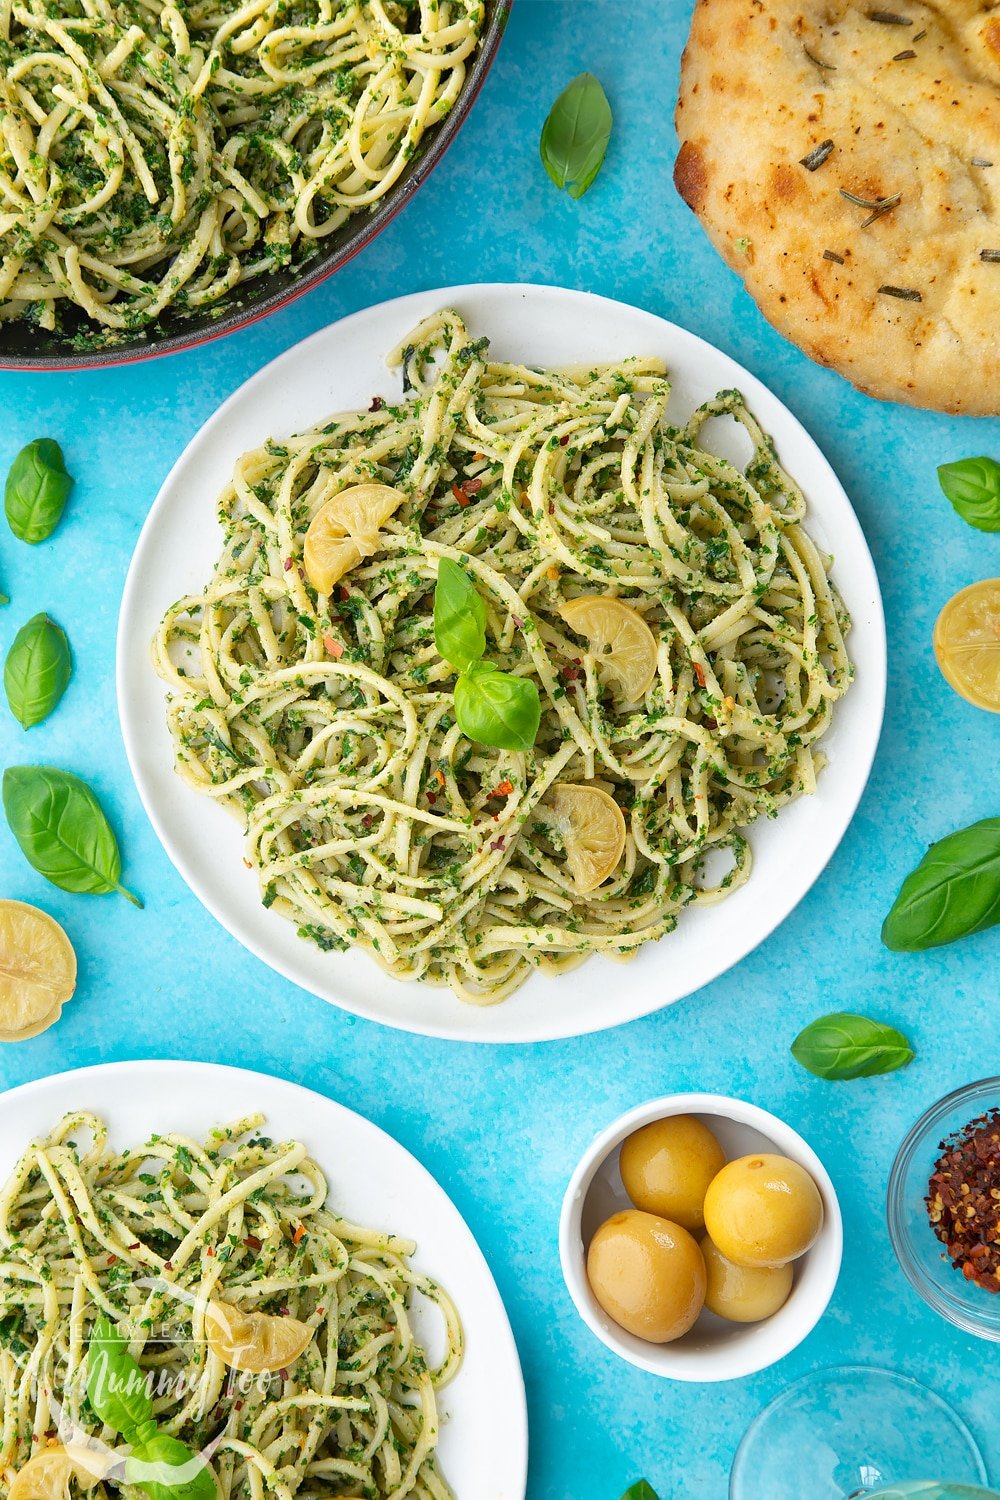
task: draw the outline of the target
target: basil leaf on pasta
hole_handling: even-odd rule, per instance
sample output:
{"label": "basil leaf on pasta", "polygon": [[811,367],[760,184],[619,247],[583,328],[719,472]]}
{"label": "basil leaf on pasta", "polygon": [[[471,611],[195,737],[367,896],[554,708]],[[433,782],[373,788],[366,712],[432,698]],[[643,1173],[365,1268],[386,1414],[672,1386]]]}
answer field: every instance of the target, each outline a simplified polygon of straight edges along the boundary
{"label": "basil leaf on pasta", "polygon": [[530,679],[499,671],[493,663],[483,663],[458,678],[455,693],[455,705],[459,727],[468,738],[492,747],[526,752],[533,746],[539,727],[541,707],[537,685]]}
{"label": "basil leaf on pasta", "polygon": [[212,1472],[205,1458],[178,1439],[166,1433],[158,1432],[144,1443],[134,1448],[125,1465],[125,1483],[137,1485],[153,1500],[216,1500],[216,1487]]}
{"label": "basil leaf on pasta", "polygon": [[449,558],[441,558],[434,595],[433,623],[436,650],[459,672],[467,672],[483,655],[486,644],[485,626],[486,614],[485,605],[477,589],[461,567]]}
{"label": "basil leaf on pasta", "polygon": [[64,631],[44,613],[38,613],[17,632],[6,659],[4,670],[4,686],[11,713],[25,729],[43,721],[57,706],[69,682],[72,668],[68,641]]}
{"label": "basil leaf on pasta", "polygon": [[612,126],[612,111],[602,86],[593,74],[586,72],[575,78],[557,98],[544,124],[540,142],[541,159],[550,178],[560,189],[567,188],[572,198],[579,199],[592,184],[604,161]]}
{"label": "basil leaf on pasta", "polygon": [[90,1335],[87,1369],[87,1395],[91,1406],[101,1421],[132,1442],[136,1441],[141,1429],[152,1420],[153,1408],[146,1375],[129,1353],[127,1343],[108,1318],[103,1318],[96,1323]]}

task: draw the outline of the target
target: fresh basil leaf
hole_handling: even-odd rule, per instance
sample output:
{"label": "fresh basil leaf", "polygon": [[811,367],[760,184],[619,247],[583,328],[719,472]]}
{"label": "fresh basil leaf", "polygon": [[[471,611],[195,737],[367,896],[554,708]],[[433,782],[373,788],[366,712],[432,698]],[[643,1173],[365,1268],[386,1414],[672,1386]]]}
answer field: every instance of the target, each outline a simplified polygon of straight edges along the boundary
{"label": "fresh basil leaf", "polygon": [[459,676],[455,691],[456,718],[460,729],[467,738],[489,746],[516,751],[527,751],[533,746],[538,730],[541,708],[537,686],[533,680],[498,671],[493,663],[479,663],[469,672]]}
{"label": "fresh basil leaf", "polygon": [[540,142],[541,159],[547,173],[558,188],[568,188],[571,198],[579,199],[592,184],[604,161],[612,126],[612,112],[603,88],[597,78],[588,72],[576,77],[559,96],[553,105],[543,127]]}
{"label": "fresh basil leaf", "polygon": [[963,460],[939,466],[937,471],[942,490],[962,519],[975,528],[989,532],[1000,532],[1000,464],[987,456]]}
{"label": "fresh basil leaf", "polygon": [[69,647],[65,632],[44,613],[38,613],[17,632],[6,659],[4,670],[4,687],[11,712],[25,729],[43,721],[57,706],[69,682],[72,668]]}
{"label": "fresh basil leaf", "polygon": [[99,1419],[119,1433],[130,1443],[154,1437],[156,1424],[152,1421],[153,1405],[146,1375],[129,1353],[126,1340],[119,1335],[109,1319],[101,1318],[91,1332],[88,1352],[87,1393],[90,1404]]}
{"label": "fresh basil leaf", "polygon": [[440,655],[460,673],[467,671],[482,657],[486,644],[486,611],[484,602],[475,586],[460,566],[449,558],[441,558],[434,593],[434,624],[435,646]]}
{"label": "fresh basil leaf", "polygon": [[882,927],[882,942],[893,951],[918,951],[945,944],[1000,923],[1000,818],[984,819],[933,844],[913,872],[907,876]]}
{"label": "fresh basil leaf", "polygon": [[125,1482],[142,1488],[151,1500],[215,1500],[216,1488],[212,1472],[205,1458],[171,1435],[159,1432],[146,1441],[134,1447],[125,1464]]}
{"label": "fresh basil leaf", "polygon": [[15,458],[7,477],[5,489],[5,513],[11,529],[19,539],[34,545],[47,538],[58,524],[73,483],[72,479],[66,470],[61,449],[53,439],[41,438],[26,445]]}
{"label": "fresh basil leaf", "polygon": [[7,768],[3,773],[2,796],[7,822],[29,864],[53,884],[70,892],[100,894],[117,891],[139,907],[142,901],[120,884],[121,859],[115,836],[92,789],[73,774],[49,766],[16,766]]}
{"label": "fresh basil leaf", "polygon": [[659,1500],[657,1495],[646,1479],[641,1479],[634,1484],[622,1495],[621,1500]]}
{"label": "fresh basil leaf", "polygon": [[830,1080],[844,1080],[885,1074],[903,1067],[913,1059],[914,1053],[906,1037],[893,1027],[854,1013],[832,1013],[814,1021],[801,1032],[791,1046],[792,1055],[806,1069],[818,1077]]}

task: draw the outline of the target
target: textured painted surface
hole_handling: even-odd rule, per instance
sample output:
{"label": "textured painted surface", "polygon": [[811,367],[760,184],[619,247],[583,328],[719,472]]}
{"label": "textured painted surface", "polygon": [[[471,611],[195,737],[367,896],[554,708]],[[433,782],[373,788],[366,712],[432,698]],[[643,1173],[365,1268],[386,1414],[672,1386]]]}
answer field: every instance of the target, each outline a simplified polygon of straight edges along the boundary
{"label": "textured painted surface", "polygon": [[[45,432],[62,439],[77,486],[60,532],[32,551],[8,538],[0,544],[0,580],[14,601],[0,616],[0,650],[27,616],[46,607],[70,633],[76,677],[57,715],[27,736],[0,717],[0,760],[62,763],[91,779],[113,811],[126,853],[127,878],[147,899],[143,914],[114,898],[67,897],[35,877],[0,830],[2,893],[43,904],[64,922],[80,954],[80,990],[55,1031],[0,1055],[0,1086],[100,1060],[159,1055],[224,1061],[270,1070],[328,1093],[388,1127],[440,1177],[485,1247],[511,1314],[525,1366],[532,1423],[531,1500],[616,1500],[626,1482],[645,1471],[665,1500],[724,1500],[734,1444],[755,1411],[790,1379],[822,1364],[862,1360],[921,1376],[956,1401],[983,1441],[994,1479],[1000,1477],[1000,1354],[941,1323],[909,1290],[891,1255],[882,1219],[886,1176],[898,1140],[919,1112],[948,1088],[999,1069],[997,933],[919,957],[892,956],[878,944],[879,925],[902,877],[933,837],[997,811],[998,720],[962,704],[935,672],[930,633],[939,606],[962,584],[1000,572],[1000,539],[966,529],[937,491],[934,464],[978,450],[1000,455],[1000,426],[880,406],[811,364],[770,331],[673,192],[671,109],[689,5],[658,0],[518,0],[501,57],[461,138],[422,192],[376,244],[331,282],[255,329],[168,361],[70,378],[0,374],[0,467],[30,438]],[[174,458],[218,402],[271,357],[338,316],[397,293],[473,279],[550,281],[619,297],[664,314],[721,346],[770,384],[821,441],[851,494],[872,546],[884,590],[890,637],[888,720],[872,782],[848,836],[818,886],[777,933],[729,976],[663,1014],[601,1036],[522,1050],[442,1045],[351,1020],[270,974],[213,923],[179,881],[153,837],[128,776],[116,723],[113,668],[115,620],[127,563],[144,514]],[[662,1383],[619,1362],[577,1320],[559,1275],[555,1226],[565,1181],[591,1135],[629,1105],[685,1087],[743,1095],[799,1127],[831,1168],[844,1206],[847,1245],[843,1277],[829,1313],[808,1341],[779,1367],[736,1385],[701,1389]],[[901,1077],[827,1085],[797,1070],[786,1049],[802,1023],[831,1008],[863,1008],[908,1030],[919,1058]],[[579,204],[554,191],[538,163],[537,136],[551,97],[580,69],[598,71],[615,106],[616,128],[605,170]]]}

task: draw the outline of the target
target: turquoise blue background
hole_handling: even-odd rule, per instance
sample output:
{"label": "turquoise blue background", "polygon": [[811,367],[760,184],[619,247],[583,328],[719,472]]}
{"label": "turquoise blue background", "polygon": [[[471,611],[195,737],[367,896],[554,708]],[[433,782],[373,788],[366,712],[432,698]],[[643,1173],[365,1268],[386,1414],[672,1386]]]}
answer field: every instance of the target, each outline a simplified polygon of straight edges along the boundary
{"label": "turquoise blue background", "polygon": [[[224,1061],[274,1072],[327,1093],[383,1124],[422,1159],[454,1197],[486,1251],[512,1318],[524,1365],[533,1431],[529,1500],[616,1500],[628,1481],[646,1473],[664,1500],[724,1500],[734,1444],[755,1412],[790,1379],[824,1364],[861,1360],[921,1376],[957,1404],[982,1440],[994,1479],[1000,1478],[999,1353],[940,1322],[909,1290],[890,1253],[882,1213],[887,1172],[898,1140],[922,1109],[949,1088],[1000,1069],[997,1023],[999,931],[927,955],[893,956],[879,945],[879,925],[903,877],[930,841],[981,816],[996,815],[1000,721],[961,702],[936,673],[930,637],[937,610],[959,586],[1000,572],[1000,538],[968,530],[937,491],[935,464],[981,450],[1000,457],[1000,422],[963,421],[876,403],[810,362],[771,331],[675,194],[670,175],[676,144],[670,117],[691,4],[658,0],[518,0],[499,59],[459,140],[416,198],[376,243],[331,281],[258,326],[192,352],[115,371],[59,376],[0,373],[0,471],[25,441],[45,433],[61,440],[77,487],[58,533],[35,549],[0,538],[0,585],[13,601],[0,615],[0,651],[28,616],[45,608],[68,630],[75,654],[75,679],[54,718],[25,735],[0,707],[1,762],[49,761],[78,771],[97,787],[121,835],[128,882],[145,896],[143,913],[117,898],[68,897],[36,877],[0,828],[0,892],[43,905],[63,922],[80,955],[80,988],[59,1025],[38,1040],[0,1050],[0,1086],[103,1060],[158,1056]],[[175,457],[221,400],[272,357],[339,316],[400,293],[463,281],[523,279],[589,289],[660,312],[720,346],[769,384],[822,443],[852,497],[877,560],[890,631],[887,723],[872,780],[850,832],[821,880],[779,931],[729,975],[664,1013],[599,1036],[523,1049],[446,1044],[399,1034],[345,1016],[273,975],[216,926],[180,881],[154,838],[130,781],[117,726],[113,670],[116,618],[126,567],[147,509]],[[773,1110],[803,1132],[832,1171],[843,1206],[847,1239],[843,1275],[829,1312],[809,1339],[779,1367],[735,1384],[697,1388],[662,1382],[616,1360],[577,1319],[559,1273],[555,1230],[564,1184],[590,1137],[628,1106],[679,1088],[735,1093]],[[903,1075],[845,1084],[825,1084],[800,1071],[787,1052],[795,1033],[818,1013],[858,1008],[905,1028],[919,1055]],[[537,137],[552,97],[585,67],[601,75],[616,113],[606,167],[580,203],[555,191],[538,162]]]}

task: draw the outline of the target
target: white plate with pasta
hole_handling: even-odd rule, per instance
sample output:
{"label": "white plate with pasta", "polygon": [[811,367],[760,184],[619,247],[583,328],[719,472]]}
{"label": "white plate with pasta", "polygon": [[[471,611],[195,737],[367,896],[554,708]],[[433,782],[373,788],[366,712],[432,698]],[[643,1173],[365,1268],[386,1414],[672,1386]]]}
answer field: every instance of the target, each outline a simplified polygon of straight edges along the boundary
{"label": "white plate with pasta", "polygon": [[[404,1148],[364,1118],[318,1094],[259,1073],[201,1063],[141,1061],[91,1067],[22,1086],[0,1096],[0,1237],[5,1242],[0,1297],[7,1335],[0,1379],[11,1415],[3,1468],[21,1471],[37,1452],[31,1432],[48,1432],[115,1484],[117,1454],[136,1437],[101,1430],[84,1398],[103,1317],[127,1340],[155,1397],[154,1423],[211,1463],[224,1494],[293,1496],[310,1477],[321,1485],[387,1500],[524,1500],[527,1463],[527,1409],[517,1350],[496,1285],[470,1231],[442,1188]],[[9,1351],[48,1360],[44,1385],[21,1378]],[[47,1294],[38,1261],[63,1265],[64,1273]]]}
{"label": "white plate with pasta", "polygon": [[420,293],[358,313],[300,343],[243,386],[197,434],[163,485],[136,548],[121,608],[117,694],[126,749],[142,800],[168,854],[197,897],[249,949],[290,980],[350,1011],[405,1029],[456,1039],[532,1042],[614,1026],[682,998],[730,968],[773,931],[817,879],[846,830],[870,773],[885,705],[885,635],[878,582],[867,545],[844,490],[813,440],[768,389],[717,349],[651,314],[585,293],[502,284]]}

